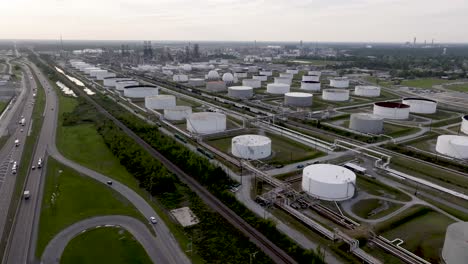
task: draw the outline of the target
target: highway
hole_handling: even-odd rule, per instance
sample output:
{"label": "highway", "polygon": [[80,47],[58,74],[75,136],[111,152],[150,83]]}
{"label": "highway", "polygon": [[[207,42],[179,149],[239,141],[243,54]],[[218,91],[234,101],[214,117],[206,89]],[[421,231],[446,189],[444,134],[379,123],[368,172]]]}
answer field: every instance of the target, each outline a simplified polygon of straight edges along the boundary
{"label": "highway", "polygon": [[[32,65],[33,69],[37,74],[40,81],[46,92],[46,96],[47,104],[46,113],[34,156],[34,161],[49,154],[63,164],[68,166],[105,184],[109,180],[113,181],[112,188],[117,191],[125,197],[147,218],[154,216],[158,219],[158,224],[153,227],[157,236],[153,236],[144,238],[153,241],[153,247],[144,249],[148,252],[158,248],[157,253],[160,259],[164,259],[161,263],[188,263],[190,262],[173,237],[168,228],[148,203],[135,192],[124,185],[110,178],[84,167],[69,160],[62,156],[58,151],[55,145],[55,135],[58,116],[57,106],[58,104],[58,98],[54,90],[35,65]],[[27,182],[26,187],[31,193],[31,199],[27,201],[23,200],[16,217],[16,221],[7,250],[7,254],[4,262],[13,264],[34,262],[34,258],[38,231],[43,188],[45,177],[45,169],[41,170],[31,170]],[[113,219],[113,223],[116,223],[118,219]],[[83,231],[88,226],[82,226]]]}
{"label": "highway", "polygon": [[131,233],[135,238],[146,250],[146,251],[153,263],[168,263],[164,255],[159,254],[160,249],[154,242],[153,236],[146,226],[138,220],[132,217],[116,215],[111,215],[109,216],[104,216],[89,218],[76,223],[64,229],[51,240],[45,249],[42,258],[42,263],[60,263],[60,259],[66,246],[71,240],[85,231],[89,231],[91,229],[106,227],[122,227]]}

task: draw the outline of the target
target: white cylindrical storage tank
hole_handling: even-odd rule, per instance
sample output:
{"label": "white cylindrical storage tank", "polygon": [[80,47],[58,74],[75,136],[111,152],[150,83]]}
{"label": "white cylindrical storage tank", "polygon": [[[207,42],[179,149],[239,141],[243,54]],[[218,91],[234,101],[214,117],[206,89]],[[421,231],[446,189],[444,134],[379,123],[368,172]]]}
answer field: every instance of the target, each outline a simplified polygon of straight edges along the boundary
{"label": "white cylindrical storage tank", "polygon": [[302,180],[302,190],[311,196],[322,200],[331,201],[341,201],[349,199],[354,196],[356,180],[356,175],[350,170],[341,166],[329,164],[316,164],[308,166],[303,169]]}
{"label": "white cylindrical storage tank", "polygon": [[84,72],[86,68],[87,68],[93,67],[93,65],[85,63],[81,64],[79,64],[78,67],[81,72]]}
{"label": "white cylindrical storage tank", "polygon": [[184,74],[174,74],[173,77],[173,81],[176,82],[187,82],[188,80],[188,76]]}
{"label": "white cylindrical storage tank", "polygon": [[248,77],[248,73],[246,72],[236,72],[235,71],[234,76],[240,79],[241,78],[246,78]]}
{"label": "white cylindrical storage tank", "polygon": [[261,81],[256,79],[243,79],[242,81],[242,85],[244,86],[248,86],[254,88],[260,88],[261,86]]}
{"label": "white cylindrical storage tank", "polygon": [[295,92],[289,92],[285,94],[284,103],[286,105],[300,107],[307,107],[312,105],[312,101],[313,95],[309,93]]}
{"label": "white cylindrical storage tank", "polygon": [[274,80],[275,83],[284,84],[291,85],[292,81],[292,79],[291,78],[283,77],[275,77]]}
{"label": "white cylindrical storage tank", "polygon": [[164,110],[164,118],[168,120],[174,121],[178,121],[185,120],[188,116],[192,114],[192,108],[189,106],[176,106],[172,107],[166,108]]}
{"label": "white cylindrical storage tank", "polygon": [[350,120],[349,127],[350,129],[355,130],[362,133],[375,134],[381,134],[383,130],[383,124],[384,126],[383,118],[376,116],[372,114],[364,113],[354,113],[350,115]]}
{"label": "white cylindrical storage tank", "polygon": [[192,70],[192,66],[189,64],[185,64],[182,66],[182,70],[186,72],[190,72]]}
{"label": "white cylindrical storage tank", "polygon": [[295,74],[287,73],[280,73],[279,77],[284,78],[286,78],[293,79],[294,75]]}
{"label": "white cylindrical storage tank", "polygon": [[248,72],[253,73],[259,72],[258,71],[258,67],[256,66],[249,66],[248,68]]}
{"label": "white cylindrical storage tank", "polygon": [[442,257],[443,263],[450,264],[466,264],[468,260],[468,222],[455,222],[447,227],[445,239],[442,251]]}
{"label": "white cylindrical storage tank", "polygon": [[461,159],[468,159],[468,137],[464,136],[450,135],[442,135],[437,137],[436,150],[437,152],[454,158]]}
{"label": "white cylindrical storage tank", "polygon": [[137,81],[133,80],[128,81],[122,80],[124,81],[116,81],[116,89],[120,91],[124,91],[124,88],[127,86],[135,86],[139,84]]}
{"label": "white cylindrical storage tank", "polygon": [[234,76],[230,73],[224,73],[222,77],[222,80],[227,84],[232,84],[234,81]]}
{"label": "white cylindrical storage tank", "polygon": [[376,97],[380,96],[380,91],[381,91],[380,87],[374,86],[356,86],[355,89],[354,93],[356,96],[371,97]]}
{"label": "white cylindrical storage tank", "polygon": [[256,160],[266,158],[271,155],[271,139],[265,136],[257,135],[243,135],[232,138],[231,147],[231,151],[233,155],[239,158],[243,159],[247,159]]}
{"label": "white cylindrical storage tank", "polygon": [[206,88],[208,91],[215,92],[221,92],[226,90],[226,84],[222,81],[209,81],[207,82],[206,83]]}
{"label": "white cylindrical storage tank", "polygon": [[190,78],[188,82],[188,85],[194,87],[200,87],[205,85],[205,80],[200,78]]}
{"label": "white cylindrical storage tank", "polygon": [[246,99],[247,98],[251,98],[253,95],[253,88],[248,86],[230,86],[232,87],[228,87],[228,96],[236,98]]}
{"label": "white cylindrical storage tank", "polygon": [[379,116],[383,118],[401,120],[410,118],[409,117],[409,112],[410,106],[409,106],[405,104],[393,102],[376,102],[378,103],[374,103],[373,112],[373,114]]}
{"label": "white cylindrical storage tank", "polygon": [[349,100],[349,90],[333,89],[324,89],[322,92],[322,98],[323,100],[332,101],[345,101]]}
{"label": "white cylindrical storage tank", "polygon": [[193,133],[200,134],[207,134],[221,132],[226,130],[226,115],[220,113],[210,112],[201,112],[197,113],[193,113],[187,117],[187,130]]}
{"label": "white cylindrical storage tank", "polygon": [[217,71],[213,70],[212,70],[208,72],[207,77],[208,80],[219,80],[220,77]]}
{"label": "white cylindrical storage tank", "polygon": [[433,100],[421,98],[403,98],[402,103],[410,106],[410,113],[427,114],[432,114],[436,113],[437,109],[437,102]]}
{"label": "white cylindrical storage tank", "polygon": [[267,85],[267,91],[265,92],[272,94],[284,94],[289,92],[290,90],[290,85],[281,83],[271,83]]}
{"label": "white cylindrical storage tank", "polygon": [[308,75],[313,75],[321,77],[319,76],[321,76],[321,72],[319,71],[308,71]]}
{"label": "white cylindrical storage tank", "polygon": [[124,96],[126,97],[138,99],[143,99],[146,97],[157,96],[158,94],[158,89],[156,86],[142,85],[132,85],[130,86],[125,86],[124,89]]}
{"label": "white cylindrical storage tank", "polygon": [[103,81],[104,86],[111,87],[116,87],[116,82],[119,81],[131,81],[133,80],[125,77],[105,77]]}
{"label": "white cylindrical storage tank", "polygon": [[287,69],[286,72],[287,73],[294,75],[294,74],[298,74],[299,72],[299,70],[295,69]]}
{"label": "white cylindrical storage tank", "polygon": [[273,72],[271,71],[265,70],[261,70],[263,71],[259,71],[259,73],[260,75],[271,76],[273,75]]}
{"label": "white cylindrical storage tank", "polygon": [[321,87],[321,83],[320,82],[308,81],[302,81],[301,84],[301,89],[309,91],[320,91]]}
{"label": "white cylindrical storage tank", "polygon": [[174,95],[170,95],[162,94],[164,95],[149,96],[145,97],[145,107],[149,109],[153,109],[158,110],[175,107],[176,105],[176,99]]}
{"label": "white cylindrical storage tank", "polygon": [[336,78],[330,79],[330,86],[336,88],[348,88],[349,86],[349,79],[345,77],[339,77],[341,78]]}
{"label": "white cylindrical storage tank", "polygon": [[464,134],[468,134],[468,115],[464,115],[462,118],[461,128],[461,132],[466,133]]}
{"label": "white cylindrical storage tank", "polygon": [[103,81],[105,78],[114,77],[116,76],[116,74],[111,72],[106,71],[106,72],[97,73],[96,78],[98,80],[99,80]]}
{"label": "white cylindrical storage tank", "polygon": [[91,71],[98,70],[100,70],[100,68],[94,67],[88,67],[84,69],[84,73],[88,75],[92,74],[91,73]]}
{"label": "white cylindrical storage tank", "polygon": [[263,81],[267,81],[268,77],[269,76],[263,75],[255,75],[251,78],[253,79]]}
{"label": "white cylindrical storage tank", "polygon": [[91,70],[90,72],[90,76],[93,77],[98,77],[96,76],[100,73],[102,74],[107,73],[107,70],[99,69],[95,70]]}
{"label": "white cylindrical storage tank", "polygon": [[320,76],[312,75],[306,75],[302,76],[302,81],[308,81],[319,82],[320,80]]}

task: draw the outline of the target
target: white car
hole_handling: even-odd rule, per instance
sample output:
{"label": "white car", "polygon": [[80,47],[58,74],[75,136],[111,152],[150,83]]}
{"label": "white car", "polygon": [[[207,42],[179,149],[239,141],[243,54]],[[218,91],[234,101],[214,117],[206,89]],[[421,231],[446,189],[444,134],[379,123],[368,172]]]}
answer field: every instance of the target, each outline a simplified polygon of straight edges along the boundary
{"label": "white car", "polygon": [[151,223],[153,224],[157,224],[157,219],[153,216],[152,216],[149,218]]}

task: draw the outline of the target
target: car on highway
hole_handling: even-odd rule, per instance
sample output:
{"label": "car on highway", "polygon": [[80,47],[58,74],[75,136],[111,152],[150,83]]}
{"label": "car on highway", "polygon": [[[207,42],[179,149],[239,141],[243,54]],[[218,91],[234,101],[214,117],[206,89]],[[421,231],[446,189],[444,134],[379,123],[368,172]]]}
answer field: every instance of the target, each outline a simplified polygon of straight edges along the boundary
{"label": "car on highway", "polygon": [[43,164],[42,159],[43,158],[39,158],[37,165],[37,167],[39,170],[42,166],[42,162]]}
{"label": "car on highway", "polygon": [[106,182],[108,185],[112,185],[114,183],[112,181],[108,181]]}
{"label": "car on highway", "polygon": [[282,164],[279,164],[275,165],[275,168],[282,168],[285,166]]}
{"label": "car on highway", "polygon": [[295,167],[299,169],[304,168],[304,165],[303,164],[300,164]]}
{"label": "car on highway", "polygon": [[36,168],[34,165],[30,168],[33,170],[37,169]]}
{"label": "car on highway", "polygon": [[28,200],[30,197],[30,191],[28,190],[26,190],[23,192],[23,196],[25,200]]}
{"label": "car on highway", "polygon": [[157,224],[157,219],[153,216],[152,216],[149,218],[151,223],[153,224]]}
{"label": "car on highway", "polygon": [[20,128],[20,132],[23,132],[25,130],[21,129]]}

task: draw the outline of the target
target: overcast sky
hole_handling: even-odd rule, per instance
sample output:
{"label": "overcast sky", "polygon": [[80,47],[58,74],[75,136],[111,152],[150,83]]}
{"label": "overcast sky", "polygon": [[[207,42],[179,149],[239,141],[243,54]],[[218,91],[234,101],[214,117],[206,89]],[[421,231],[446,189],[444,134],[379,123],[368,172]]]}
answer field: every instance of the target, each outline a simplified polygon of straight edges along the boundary
{"label": "overcast sky", "polygon": [[64,39],[137,40],[207,40],[308,41],[320,41],[397,42],[412,41],[413,37],[417,37],[418,42],[435,40],[437,42],[468,42],[468,0],[291,0],[0,0],[0,39],[58,39],[61,33]]}

